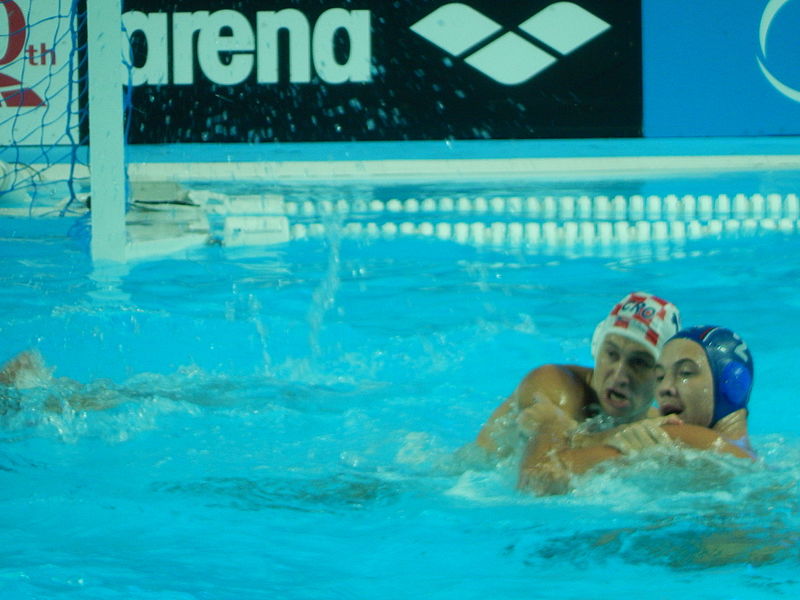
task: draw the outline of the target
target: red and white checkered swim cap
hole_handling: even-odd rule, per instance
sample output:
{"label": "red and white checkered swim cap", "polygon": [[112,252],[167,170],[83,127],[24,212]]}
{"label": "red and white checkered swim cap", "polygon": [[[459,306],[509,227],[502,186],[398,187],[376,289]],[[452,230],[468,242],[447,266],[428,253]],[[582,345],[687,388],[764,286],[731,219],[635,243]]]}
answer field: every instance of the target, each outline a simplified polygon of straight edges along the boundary
{"label": "red and white checkered swim cap", "polygon": [[592,355],[596,359],[599,348],[606,336],[613,333],[642,344],[658,359],[663,345],[680,330],[680,312],[674,304],[646,292],[635,292],[629,294],[614,306],[610,314],[596,326],[591,345]]}

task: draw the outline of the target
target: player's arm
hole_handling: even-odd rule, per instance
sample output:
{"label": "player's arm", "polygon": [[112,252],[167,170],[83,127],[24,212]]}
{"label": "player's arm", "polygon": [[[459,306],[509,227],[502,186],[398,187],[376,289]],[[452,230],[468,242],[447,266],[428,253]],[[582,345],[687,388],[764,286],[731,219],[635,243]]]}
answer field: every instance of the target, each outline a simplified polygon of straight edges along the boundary
{"label": "player's arm", "polygon": [[728,454],[741,458],[753,458],[745,449],[729,442],[712,430],[708,428],[689,424],[684,424],[676,425],[666,424],[661,427],[669,436],[673,440],[678,442],[683,445],[696,449],[707,450]]}
{"label": "player's arm", "polygon": [[579,368],[559,365],[545,365],[530,372],[522,381],[511,396],[496,409],[479,433],[476,441],[477,445],[492,454],[506,454],[511,450],[507,446],[498,442],[511,426],[516,428],[515,417],[536,402],[548,402],[563,411],[574,420],[584,405],[585,384],[580,377]]}

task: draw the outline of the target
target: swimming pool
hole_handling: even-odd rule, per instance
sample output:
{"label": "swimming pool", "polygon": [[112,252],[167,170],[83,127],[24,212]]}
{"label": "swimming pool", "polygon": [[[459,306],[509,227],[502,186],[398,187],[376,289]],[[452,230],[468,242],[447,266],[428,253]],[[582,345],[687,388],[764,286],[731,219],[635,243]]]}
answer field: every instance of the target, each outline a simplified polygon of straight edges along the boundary
{"label": "swimming pool", "polygon": [[[85,394],[114,406],[104,411],[41,410],[48,397],[64,401],[72,389],[58,382],[25,393],[26,408],[3,415],[0,452],[3,560],[0,564],[0,589],[5,598],[479,598],[580,598],[637,593],[653,598],[778,598],[798,593],[800,424],[792,404],[800,377],[792,365],[800,304],[800,236],[778,233],[583,249],[477,246],[429,237],[355,237],[344,235],[334,218],[323,235],[265,248],[200,247],[181,257],[95,270],[62,221],[1,220],[6,258],[0,263],[3,357],[32,346],[62,375],[86,384]],[[633,289],[651,290],[679,304],[686,323],[714,322],[737,328],[752,348],[757,369],[750,430],[762,461],[757,466],[688,452],[583,476],[568,497],[536,498],[516,493],[513,464],[489,468],[456,454],[531,366],[550,361],[589,363],[589,334],[608,306]],[[713,183],[750,193],[786,187],[784,176]],[[670,181],[673,194],[697,189],[697,181]],[[558,193],[598,192],[589,181]],[[511,184],[495,183],[481,191],[490,194]],[[431,188],[402,189],[423,198]]]}

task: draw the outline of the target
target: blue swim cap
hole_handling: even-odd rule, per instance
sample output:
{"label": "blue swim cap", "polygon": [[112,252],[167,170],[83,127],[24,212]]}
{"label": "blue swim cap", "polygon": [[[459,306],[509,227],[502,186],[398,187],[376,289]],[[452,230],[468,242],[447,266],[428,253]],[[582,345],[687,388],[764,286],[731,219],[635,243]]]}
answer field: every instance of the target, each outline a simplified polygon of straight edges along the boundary
{"label": "blue swim cap", "polygon": [[709,427],[713,427],[719,420],[739,409],[747,407],[752,386],[754,373],[752,357],[746,344],[736,333],[726,328],[711,326],[702,326],[684,329],[675,334],[672,339],[685,338],[695,341],[704,349],[710,365],[714,388],[714,413]]}

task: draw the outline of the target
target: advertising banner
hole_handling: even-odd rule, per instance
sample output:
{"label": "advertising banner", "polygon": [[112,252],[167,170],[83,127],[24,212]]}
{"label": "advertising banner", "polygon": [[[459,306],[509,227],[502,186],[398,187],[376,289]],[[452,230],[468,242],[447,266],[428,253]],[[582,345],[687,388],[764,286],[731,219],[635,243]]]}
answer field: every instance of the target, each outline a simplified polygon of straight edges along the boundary
{"label": "advertising banner", "polygon": [[132,98],[129,129],[130,143],[191,142],[273,142],[387,140],[570,138],[641,136],[642,123],[641,0],[576,0],[572,2],[545,0],[468,0],[464,2],[409,0],[243,0],[223,3],[212,0],[126,0],[123,24],[132,49],[130,70],[124,73]]}
{"label": "advertising banner", "polygon": [[645,137],[799,135],[800,129],[800,0],[728,0],[724,2],[699,2],[695,0],[643,0],[644,46]]}
{"label": "advertising banner", "polygon": [[48,145],[66,142],[66,136],[71,135],[77,140],[78,88],[71,73],[77,73],[72,60],[74,49],[72,2],[67,0],[45,2],[33,0],[0,0],[0,145]]}

